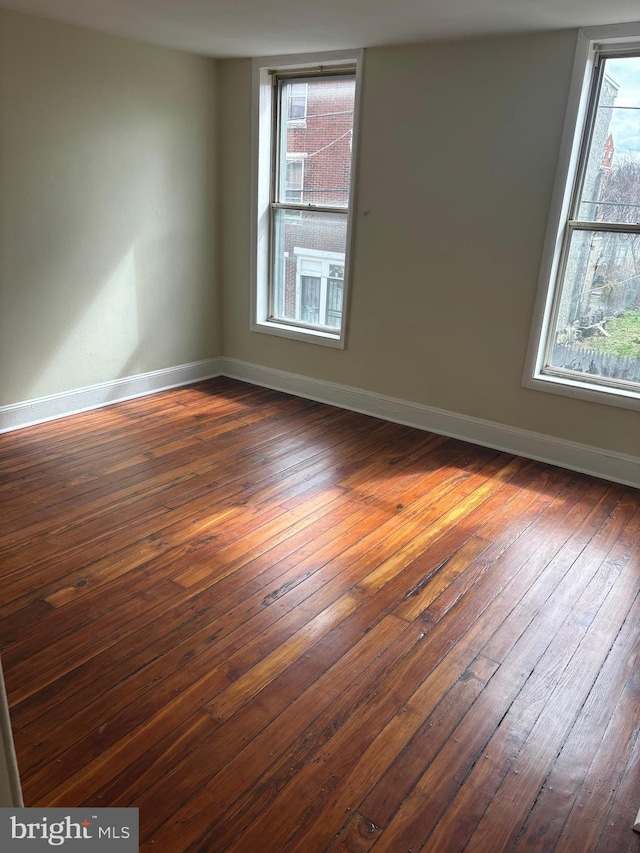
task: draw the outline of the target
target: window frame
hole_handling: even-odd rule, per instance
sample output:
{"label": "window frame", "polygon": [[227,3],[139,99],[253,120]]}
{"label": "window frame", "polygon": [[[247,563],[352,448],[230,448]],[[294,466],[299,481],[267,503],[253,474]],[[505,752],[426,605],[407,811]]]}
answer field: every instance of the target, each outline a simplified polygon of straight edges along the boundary
{"label": "window frame", "polygon": [[[363,50],[351,51],[334,51],[329,53],[255,58],[252,64],[252,211],[251,234],[251,310],[250,327],[252,331],[342,349],[346,346],[349,315],[349,296],[353,250],[358,158],[357,154],[362,76]],[[334,331],[283,322],[271,317],[270,304],[270,263],[272,232],[272,199],[275,175],[274,148],[276,144],[276,107],[277,87],[273,85],[274,72],[293,74],[325,70],[329,71],[352,65],[355,76],[355,87],[349,204],[346,214],[347,220],[342,325]],[[314,207],[303,202],[300,208],[314,211]]]}
{"label": "window frame", "polygon": [[591,131],[588,122],[592,97],[595,66],[599,47],[640,50],[640,21],[627,24],[586,28],[578,32],[567,110],[541,263],[537,295],[522,384],[527,388],[640,411],[640,392],[598,383],[596,378],[592,381],[543,372],[544,364],[550,341],[562,283],[563,266],[568,249],[570,236],[569,219],[583,173],[581,158],[583,139]]}

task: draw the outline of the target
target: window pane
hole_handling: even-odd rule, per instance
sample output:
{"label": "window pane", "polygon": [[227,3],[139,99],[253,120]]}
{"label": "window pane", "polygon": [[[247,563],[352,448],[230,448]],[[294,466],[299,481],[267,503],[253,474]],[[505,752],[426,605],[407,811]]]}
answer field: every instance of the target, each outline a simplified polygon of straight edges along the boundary
{"label": "window pane", "polygon": [[271,315],[274,319],[286,320],[339,329],[342,319],[341,280],[339,298],[329,282],[338,278],[331,276],[330,269],[335,266],[343,270],[346,250],[347,215],[342,213],[294,212],[281,209],[274,211],[274,230],[273,263],[274,273]]}
{"label": "window pane", "polygon": [[[286,168],[287,154],[304,154],[304,199],[306,203],[331,206],[348,207],[349,199],[355,81],[353,77],[331,77],[309,81],[304,84],[287,81],[281,82],[281,95],[283,104],[289,107],[282,110],[282,116],[289,116],[283,124],[280,140],[280,176],[277,184],[280,188],[279,201],[285,201],[286,177],[282,173]],[[300,122],[301,96],[299,90],[300,85],[306,89],[304,122]]]}
{"label": "window pane", "polygon": [[581,220],[627,223],[640,223],[640,57],[606,58],[602,83],[589,151],[583,187],[577,215]]}
{"label": "window pane", "polygon": [[561,297],[548,362],[550,367],[640,384],[640,235],[580,230],[573,232],[568,255]]}

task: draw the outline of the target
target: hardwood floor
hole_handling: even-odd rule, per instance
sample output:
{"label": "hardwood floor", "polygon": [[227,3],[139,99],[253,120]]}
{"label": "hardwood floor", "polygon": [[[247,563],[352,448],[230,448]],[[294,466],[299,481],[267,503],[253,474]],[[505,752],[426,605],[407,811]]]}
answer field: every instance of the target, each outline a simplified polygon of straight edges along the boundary
{"label": "hardwood floor", "polygon": [[640,803],[639,697],[640,491],[222,378],[0,436],[0,557],[2,568],[0,643],[26,804],[32,806],[138,806],[142,851],[240,851],[244,853],[459,851],[640,851],[640,837],[631,828]]}

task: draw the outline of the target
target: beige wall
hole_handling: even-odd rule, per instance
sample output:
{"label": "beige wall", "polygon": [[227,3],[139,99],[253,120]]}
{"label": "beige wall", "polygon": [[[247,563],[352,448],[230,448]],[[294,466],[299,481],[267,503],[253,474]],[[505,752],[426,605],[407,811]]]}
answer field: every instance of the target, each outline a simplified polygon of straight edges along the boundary
{"label": "beige wall", "polygon": [[359,183],[349,335],[345,352],[249,332],[250,64],[245,61],[222,62],[221,77],[224,237],[223,277],[224,353],[228,356],[488,420],[640,456],[640,433],[637,413],[521,388],[521,380],[575,47],[575,32],[558,32],[550,34],[473,40],[366,50],[365,58]]}
{"label": "beige wall", "polygon": [[216,247],[216,63],[205,59],[0,10],[0,406],[221,354],[221,339]]}

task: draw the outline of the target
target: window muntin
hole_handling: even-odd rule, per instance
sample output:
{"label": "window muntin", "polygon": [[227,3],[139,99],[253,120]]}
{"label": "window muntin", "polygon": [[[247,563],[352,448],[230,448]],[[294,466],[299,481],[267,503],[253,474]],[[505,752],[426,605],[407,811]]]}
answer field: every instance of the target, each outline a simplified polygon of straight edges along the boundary
{"label": "window muntin", "polygon": [[539,376],[551,379],[557,378],[613,393],[621,391],[640,398],[640,48],[621,53],[604,45],[596,52],[590,88],[590,102],[583,131],[577,171],[560,253],[557,281]]}
{"label": "window muntin", "polygon": [[[273,157],[274,180],[272,180],[269,297],[269,320],[332,333],[340,332],[343,325],[344,286],[351,180],[355,91],[355,76],[353,71],[338,73],[334,70],[331,74],[311,76],[305,83],[305,123],[290,119],[293,94],[302,85],[299,78],[276,77],[276,124]],[[322,255],[333,260],[336,269],[343,269],[342,276],[330,276],[324,267],[319,276],[301,274],[296,256],[306,253],[307,257]]]}

